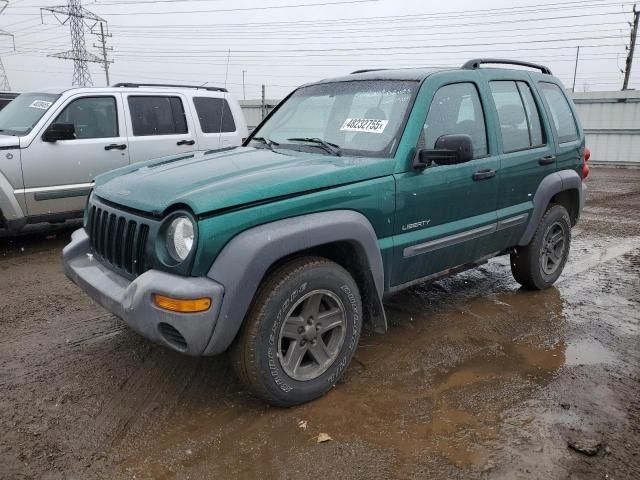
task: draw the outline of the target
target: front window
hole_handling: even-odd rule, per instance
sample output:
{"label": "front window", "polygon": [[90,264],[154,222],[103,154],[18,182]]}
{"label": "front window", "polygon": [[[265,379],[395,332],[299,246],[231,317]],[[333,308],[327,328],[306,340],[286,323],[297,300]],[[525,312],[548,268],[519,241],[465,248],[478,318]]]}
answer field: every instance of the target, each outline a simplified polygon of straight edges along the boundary
{"label": "front window", "polygon": [[0,134],[19,136],[27,135],[46,112],[55,102],[61,96],[56,94],[34,93],[25,93],[20,95],[0,111]]}
{"label": "front window", "polygon": [[299,88],[251,138],[251,146],[265,148],[266,142],[272,146],[306,152],[385,157],[391,156],[397,147],[413,96],[419,84],[415,81],[357,81],[335,82]]}
{"label": "front window", "polygon": [[75,132],[75,139],[109,138],[119,137],[116,100],[114,97],[86,97],[72,101],[54,121],[54,123],[73,124]]}

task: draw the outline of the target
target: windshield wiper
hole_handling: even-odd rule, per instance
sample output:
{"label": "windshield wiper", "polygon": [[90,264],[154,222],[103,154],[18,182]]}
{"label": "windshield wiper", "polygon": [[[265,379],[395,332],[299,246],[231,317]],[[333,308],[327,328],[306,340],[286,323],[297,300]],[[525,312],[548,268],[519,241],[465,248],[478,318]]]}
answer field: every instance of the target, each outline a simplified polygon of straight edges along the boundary
{"label": "windshield wiper", "polygon": [[270,150],[274,151],[274,147],[278,147],[279,145],[280,144],[267,138],[261,137],[254,137],[250,140],[254,140],[262,143],[266,145]]}
{"label": "windshield wiper", "polygon": [[292,138],[289,138],[288,141],[293,141],[306,142],[315,144],[319,146],[329,153],[336,156],[341,156],[342,154],[340,147],[336,144],[329,142],[319,138],[313,137],[296,137]]}

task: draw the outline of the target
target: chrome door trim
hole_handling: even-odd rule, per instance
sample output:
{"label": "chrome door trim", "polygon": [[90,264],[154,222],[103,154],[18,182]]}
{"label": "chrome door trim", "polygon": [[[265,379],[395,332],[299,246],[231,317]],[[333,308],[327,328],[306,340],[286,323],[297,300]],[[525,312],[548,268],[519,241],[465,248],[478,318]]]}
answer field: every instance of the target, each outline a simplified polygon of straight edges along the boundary
{"label": "chrome door trim", "polygon": [[14,190],[14,195],[34,193],[49,192],[54,192],[67,190],[90,189],[94,187],[94,182],[88,182],[90,183],[73,184],[53,186],[41,187],[36,187],[26,188]]}
{"label": "chrome door trim", "polygon": [[526,213],[504,219],[494,223],[461,232],[426,242],[406,247],[403,251],[403,257],[407,258],[429,252],[488,235],[498,231],[522,224],[528,219],[530,214]]}
{"label": "chrome door trim", "polygon": [[406,258],[433,251],[487,235],[495,232],[496,230],[497,222],[484,226],[464,231],[451,235],[443,237],[423,243],[407,247],[403,251],[403,257]]}

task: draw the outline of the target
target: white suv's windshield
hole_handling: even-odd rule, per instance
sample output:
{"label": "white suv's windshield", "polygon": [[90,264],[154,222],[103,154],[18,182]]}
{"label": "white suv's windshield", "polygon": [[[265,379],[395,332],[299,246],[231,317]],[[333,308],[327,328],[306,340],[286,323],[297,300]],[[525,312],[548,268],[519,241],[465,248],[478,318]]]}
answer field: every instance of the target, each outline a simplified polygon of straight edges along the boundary
{"label": "white suv's windshield", "polygon": [[23,136],[29,133],[44,114],[60,96],[55,94],[37,93],[24,93],[17,97],[3,109],[0,112],[0,134]]}
{"label": "white suv's windshield", "polygon": [[396,81],[376,80],[335,82],[302,87],[292,94],[287,100],[253,136],[250,145],[259,148],[285,148],[308,152],[317,151],[332,155],[391,156],[395,150],[413,97],[418,85],[417,81]]}

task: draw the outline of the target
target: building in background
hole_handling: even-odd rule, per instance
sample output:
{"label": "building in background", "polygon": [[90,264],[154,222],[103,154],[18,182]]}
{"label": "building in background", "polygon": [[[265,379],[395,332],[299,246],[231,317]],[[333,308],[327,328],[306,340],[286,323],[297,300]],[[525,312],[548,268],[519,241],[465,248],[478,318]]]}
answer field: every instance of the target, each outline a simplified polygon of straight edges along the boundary
{"label": "building in background", "polygon": [[239,101],[250,133],[261,121],[280,101],[275,99],[265,99],[263,106],[261,99],[252,99]]}
{"label": "building in background", "polygon": [[586,143],[591,152],[591,158],[590,163],[597,164],[624,165],[635,165],[640,166],[640,91],[632,90],[625,91],[573,93],[573,98],[586,135]]}

